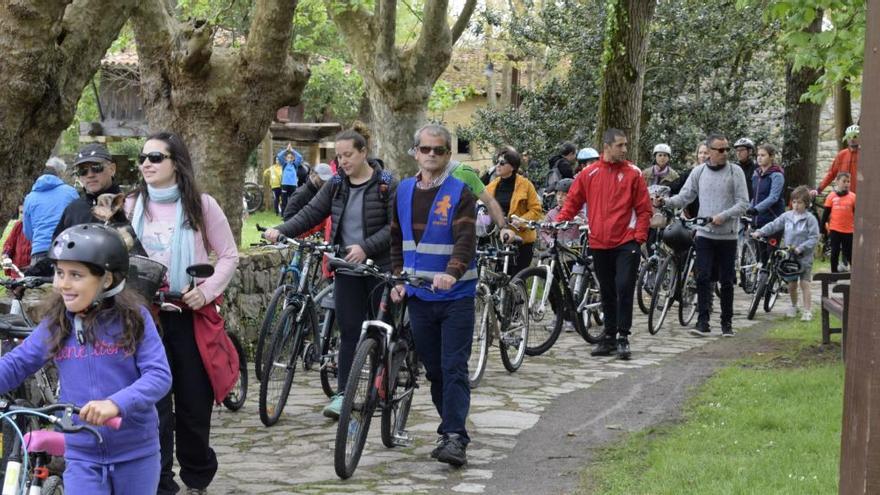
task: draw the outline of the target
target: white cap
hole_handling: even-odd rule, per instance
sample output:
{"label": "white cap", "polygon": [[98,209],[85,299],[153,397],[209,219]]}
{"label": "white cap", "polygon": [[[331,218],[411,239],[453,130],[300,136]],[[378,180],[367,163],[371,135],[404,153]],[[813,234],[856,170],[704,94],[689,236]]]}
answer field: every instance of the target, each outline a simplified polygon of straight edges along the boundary
{"label": "white cap", "polygon": [[331,179],[334,175],[331,168],[328,164],[324,163],[319,163],[312,169],[318,176],[321,180],[326,182]]}

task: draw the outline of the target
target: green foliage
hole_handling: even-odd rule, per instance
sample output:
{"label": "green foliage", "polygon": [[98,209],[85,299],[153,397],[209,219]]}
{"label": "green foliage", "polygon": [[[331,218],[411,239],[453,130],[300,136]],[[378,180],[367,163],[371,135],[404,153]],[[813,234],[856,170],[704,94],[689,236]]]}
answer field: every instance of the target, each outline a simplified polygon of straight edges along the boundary
{"label": "green foliage", "polygon": [[[859,97],[864,59],[864,52],[866,21],[866,1],[859,0],[737,0],[738,8],[764,7],[764,21],[779,26],[782,49],[792,62],[795,70],[805,67],[823,70],[823,74],[804,96],[805,100],[821,104],[830,94],[831,90],[837,83],[844,82],[855,99]],[[820,12],[824,13],[822,31],[818,33],[803,32],[816,18]]]}
{"label": "green foliage", "polygon": [[436,120],[442,120],[442,114],[446,111],[451,109],[476,93],[473,87],[460,88],[456,88],[447,82],[438,80],[435,84],[428,102],[428,110],[433,114],[440,114],[441,118]]}
{"label": "green foliage", "polygon": [[347,67],[344,61],[337,58],[333,58],[312,67],[312,74],[302,96],[307,118],[317,121],[321,121],[326,113],[330,112],[335,119],[346,125],[350,124],[357,117],[361,101],[364,95],[364,85],[362,77],[351,67]]}

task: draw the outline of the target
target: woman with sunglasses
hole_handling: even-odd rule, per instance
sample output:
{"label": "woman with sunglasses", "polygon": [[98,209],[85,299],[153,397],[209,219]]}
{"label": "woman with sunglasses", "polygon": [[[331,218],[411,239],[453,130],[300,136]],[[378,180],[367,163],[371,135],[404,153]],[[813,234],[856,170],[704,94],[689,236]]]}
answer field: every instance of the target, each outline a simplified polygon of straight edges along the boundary
{"label": "woman with sunglasses", "polygon": [[[496,167],[497,177],[487,186],[486,190],[499,204],[505,215],[510,218],[514,216],[527,220],[542,220],[544,216],[540,198],[533,184],[527,179],[518,173],[521,163],[520,154],[508,147],[496,154]],[[517,259],[509,268],[508,272],[512,275],[529,266],[532,260],[534,252],[534,244],[537,236],[534,230],[517,228],[517,232],[522,239],[522,244],[519,248]],[[515,228],[517,223],[515,220],[510,222]]]}
{"label": "woman with sunglasses", "polygon": [[[158,403],[162,469],[158,494],[169,494],[178,492],[172,469],[175,440],[181,478],[187,487],[187,493],[205,493],[217,470],[217,458],[209,443],[211,414],[217,395],[215,388],[220,377],[212,359],[215,355],[201,354],[197,339],[213,330],[204,327],[205,320],[221,321],[213,303],[224,291],[235,272],[238,262],[238,252],[228,221],[215,199],[206,194],[201,194],[195,181],[192,162],[187,147],[178,135],[168,132],[160,132],[147,138],[139,159],[139,166],[142,178],[126,202],[126,208],[132,225],[150,258],[168,267],[168,282],[170,290],[184,292],[183,301],[188,308],[182,312],[160,312],[162,337],[172,374],[172,391]],[[192,281],[185,271],[188,266],[199,263],[208,263],[211,251],[216,255],[215,274],[190,289]],[[212,363],[210,374],[203,363],[206,358]]]}
{"label": "woman with sunglasses", "polygon": [[[369,258],[384,271],[391,269],[390,246],[390,229],[392,200],[397,183],[379,160],[368,158],[367,140],[355,130],[346,130],[336,136],[335,145],[339,167],[336,174],[318,191],[317,195],[292,218],[283,224],[267,230],[264,236],[274,243],[280,234],[291,238],[296,237],[316,226],[330,215],[331,219],[330,242],[338,247],[339,253],[347,262],[362,263]],[[379,283],[377,279],[356,274],[336,271],[334,284],[335,313],[340,329],[337,382],[340,392],[345,389],[360,333],[361,324],[376,307],[380,293],[373,290]],[[338,420],[343,397],[339,392],[323,410],[323,416]]]}

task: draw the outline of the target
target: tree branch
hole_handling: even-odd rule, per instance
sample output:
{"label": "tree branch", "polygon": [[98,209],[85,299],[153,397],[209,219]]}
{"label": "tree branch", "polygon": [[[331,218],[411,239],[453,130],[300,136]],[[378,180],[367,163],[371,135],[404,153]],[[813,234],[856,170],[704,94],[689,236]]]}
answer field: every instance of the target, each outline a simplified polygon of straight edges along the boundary
{"label": "tree branch", "polygon": [[324,0],[328,15],[335,23],[350,49],[350,53],[358,67],[364,68],[372,66],[372,57],[379,51],[374,49],[378,34],[376,24],[376,18],[374,14],[354,5],[351,1],[331,0]]}
{"label": "tree branch", "polygon": [[261,65],[279,65],[284,63],[287,56],[288,48],[291,44],[293,25],[293,18],[297,4],[297,0],[257,0],[255,5],[248,39],[244,51],[244,58],[251,63],[257,63]]}
{"label": "tree branch", "polygon": [[[467,27],[469,23],[476,6],[476,0],[467,0],[461,12],[452,29],[452,41],[453,45],[457,42]],[[516,16],[516,10],[512,11]]]}
{"label": "tree branch", "polygon": [[170,58],[175,49],[174,40],[178,30],[177,23],[173,16],[169,7],[164,0],[140,0],[133,16],[135,20],[132,24],[135,37],[140,66],[144,67]]}
{"label": "tree branch", "polygon": [[187,71],[191,73],[203,75],[207,75],[213,48],[213,27],[204,21],[193,22],[192,29],[185,29],[186,42],[182,62],[182,67]]}
{"label": "tree branch", "polygon": [[396,38],[396,26],[397,4],[396,0],[380,0],[377,2],[379,15],[377,19],[380,38],[380,50],[386,54],[391,54],[394,50]]}
{"label": "tree branch", "polygon": [[450,30],[447,21],[448,0],[425,0],[422,26],[419,38],[414,49],[415,60],[421,65],[420,69],[426,69],[431,66],[446,67],[446,62],[435,61],[436,56],[446,52],[451,56],[452,39]]}

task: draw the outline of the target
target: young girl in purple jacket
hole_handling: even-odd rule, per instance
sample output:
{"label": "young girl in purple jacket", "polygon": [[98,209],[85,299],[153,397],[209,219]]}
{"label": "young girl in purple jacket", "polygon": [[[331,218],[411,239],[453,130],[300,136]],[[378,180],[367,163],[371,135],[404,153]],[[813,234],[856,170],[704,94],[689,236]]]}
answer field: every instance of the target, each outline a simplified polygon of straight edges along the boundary
{"label": "young girl in purple jacket", "polygon": [[46,302],[43,319],[30,336],[0,361],[0,392],[4,393],[15,388],[52,359],[58,369],[61,387],[60,402],[81,406],[79,420],[99,426],[109,419],[118,416],[123,419],[120,430],[98,427],[104,441],[100,445],[92,435],[66,435],[64,483],[67,494],[155,494],[159,479],[160,467],[158,420],[155,403],[170,390],[171,377],[164,349],[151,316],[134,292],[124,289],[129,266],[128,250],[116,230],[99,224],[86,224],[72,227],[61,233],[50,246],[48,257],[55,262],[54,293]]}

